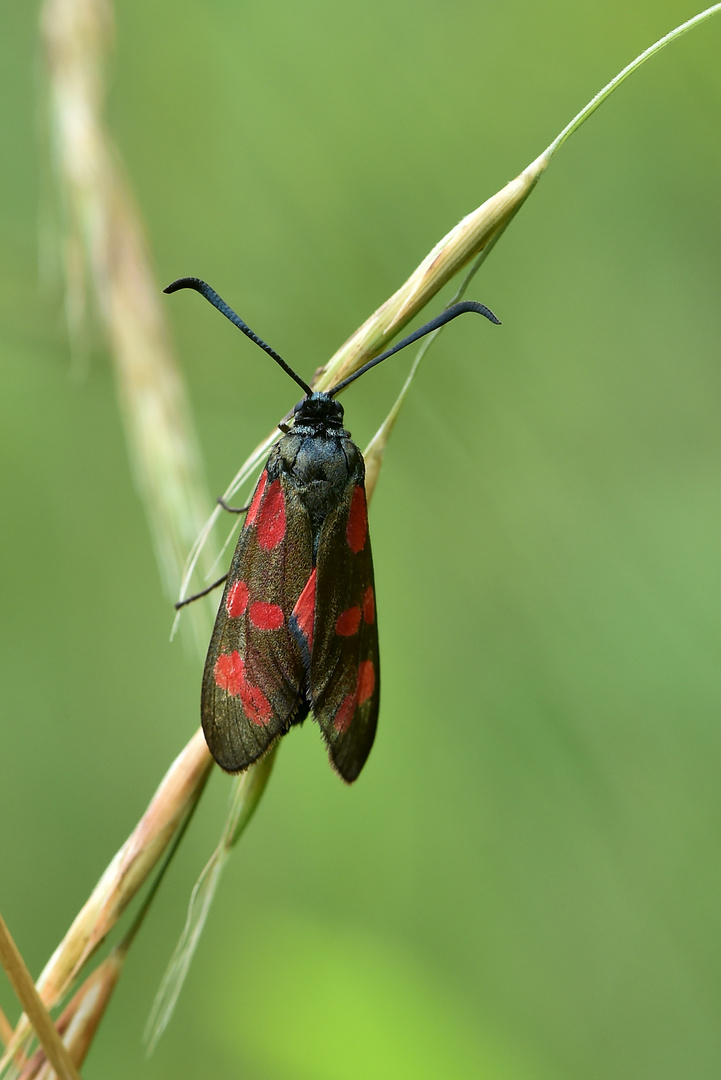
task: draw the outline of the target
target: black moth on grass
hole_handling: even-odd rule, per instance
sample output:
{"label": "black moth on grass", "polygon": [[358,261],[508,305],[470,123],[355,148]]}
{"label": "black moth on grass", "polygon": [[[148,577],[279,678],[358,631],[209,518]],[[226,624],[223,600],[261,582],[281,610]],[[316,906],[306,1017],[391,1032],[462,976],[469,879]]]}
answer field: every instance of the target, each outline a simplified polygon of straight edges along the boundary
{"label": "black moth on grass", "polygon": [[167,294],[187,287],[199,292],[283,368],[303,390],[305,396],[294,408],[291,427],[282,426],[283,436],[273,448],[252,496],[228,574],[205,664],[201,700],[201,720],[207,744],[216,762],[229,773],[241,772],[264,755],[279,737],[312,713],[323,733],[333,768],[349,784],[357,778],[373,745],[379,706],[380,674],[373,567],[368,529],[363,455],[343,427],[343,409],[334,396],[370,368],[461,314],[474,311],[496,323],[500,322],[485,305],[466,301],[454,305],[326,392],[314,392],[203,280],[184,277],[165,288]]}

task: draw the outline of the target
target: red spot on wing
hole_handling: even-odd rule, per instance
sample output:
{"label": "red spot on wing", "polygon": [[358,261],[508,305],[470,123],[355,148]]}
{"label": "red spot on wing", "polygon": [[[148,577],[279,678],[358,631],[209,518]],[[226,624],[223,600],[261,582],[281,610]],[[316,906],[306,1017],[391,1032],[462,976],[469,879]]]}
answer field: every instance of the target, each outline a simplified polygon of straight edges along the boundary
{"label": "red spot on wing", "polygon": [[249,592],[247,584],[243,581],[237,581],[231,587],[228,592],[226,599],[226,609],[230,617],[239,617],[245,612],[248,602]]}
{"label": "red spot on wing", "polygon": [[285,536],[286,526],[285,500],[280,480],[274,480],[268,488],[257,518],[257,532],[259,546],[266,550],[270,550],[278,546]]}
{"label": "red spot on wing", "polygon": [[230,695],[240,698],[244,711],[249,720],[258,726],[265,726],[271,721],[273,713],[272,707],[267,697],[259,687],[250,685],[245,678],[245,663],[236,649],[232,653],[219,656],[214,667],[215,682],[221,689],[225,689]]}
{"label": "red spot on wing", "polygon": [[282,609],[279,605],[262,602],[255,602],[250,605],[249,616],[251,622],[256,628],[264,630],[278,630],[284,623],[284,615]]}
{"label": "red spot on wing", "polygon": [[346,610],[339,615],[336,621],[335,628],[336,633],[340,636],[349,637],[357,634],[361,619],[361,609],[357,605]]}
{"label": "red spot on wing", "polygon": [[238,696],[244,683],[244,663],[240,655],[236,650],[231,653],[219,656],[214,667],[214,672],[216,684],[233,696]]}
{"label": "red spot on wing", "polygon": [[363,603],[363,619],[368,624],[372,624],[375,619],[375,606],[374,591],[372,586],[369,586],[364,594]]}
{"label": "red spot on wing", "polygon": [[250,507],[246,516],[244,527],[248,526],[255,523],[260,505],[265,489],[267,481],[267,472],[265,469],[260,478],[255,490]]}
{"label": "red spot on wing", "polygon": [[375,686],[375,670],[372,661],[362,661],[359,666],[357,688],[358,705],[361,705],[372,696]]}
{"label": "red spot on wing", "polygon": [[308,651],[312,651],[315,608],[316,574],[316,569],[313,570],[293,610],[292,615],[299,630],[306,639]]}
{"label": "red spot on wing", "polygon": [[357,701],[355,693],[346,696],[342,702],[338,710],[334,719],[334,729],[341,734],[345,733],[350,725],[356,708]]}
{"label": "red spot on wing", "polygon": [[375,669],[372,661],[368,660],[359,663],[355,693],[346,695],[341,703],[334,718],[333,725],[336,731],[343,735],[348,729],[358,706],[364,704],[373,694],[375,687]]}
{"label": "red spot on wing", "polygon": [[360,552],[364,547],[368,531],[368,525],[365,492],[361,485],[357,485],[353,493],[346,531],[347,541],[354,554]]}
{"label": "red spot on wing", "polygon": [[266,726],[272,718],[272,706],[263,692],[259,687],[246,684],[240,694],[243,708],[250,721],[258,726]]}

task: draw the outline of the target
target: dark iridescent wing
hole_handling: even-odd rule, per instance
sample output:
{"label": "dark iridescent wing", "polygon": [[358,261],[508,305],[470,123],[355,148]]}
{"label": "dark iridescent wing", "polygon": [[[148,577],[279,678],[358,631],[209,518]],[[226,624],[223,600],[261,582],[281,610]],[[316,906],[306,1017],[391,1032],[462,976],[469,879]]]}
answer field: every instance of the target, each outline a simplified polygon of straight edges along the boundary
{"label": "dark iridescent wing", "polygon": [[313,711],[327,742],[332,765],[348,784],[357,778],[368,756],[374,740],[379,706],[379,656],[373,570],[364,485],[361,477],[349,486],[346,496],[326,517],[321,530],[316,560],[315,613],[310,661],[309,694]]}
{"label": "dark iridescent wing", "polygon": [[302,653],[289,628],[289,619],[312,572],[312,537],[309,515],[293,489],[282,476],[272,479],[266,467],[258,483],[234,555],[206,659],[201,698],[201,718],[206,741],[215,760],[225,771],[240,772],[263,755],[277,738],[305,716],[307,709],[305,694],[306,674]]}

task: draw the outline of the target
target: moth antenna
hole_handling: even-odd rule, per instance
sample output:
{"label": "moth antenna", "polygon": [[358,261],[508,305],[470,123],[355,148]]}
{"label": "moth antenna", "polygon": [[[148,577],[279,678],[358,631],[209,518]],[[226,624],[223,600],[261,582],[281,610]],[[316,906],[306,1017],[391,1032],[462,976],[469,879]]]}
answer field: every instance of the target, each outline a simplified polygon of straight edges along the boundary
{"label": "moth antenna", "polygon": [[328,391],[329,396],[334,397],[337,393],[374,366],[426,335],[436,330],[461,314],[468,312],[474,312],[482,315],[495,324],[501,325],[501,322],[490,309],[481,303],[470,301],[464,301],[447,308],[438,315],[385,352],[369,361],[358,370]]}
{"label": "moth antenna", "polygon": [[300,378],[278,353],[257,335],[250,328],[236,313],[206,282],[194,277],[184,277],[171,283],[162,291],[169,294],[184,288],[189,288],[198,292],[203,296],[251,340],[275,360],[283,369],[303,390],[307,397],[313,393],[311,387]]}

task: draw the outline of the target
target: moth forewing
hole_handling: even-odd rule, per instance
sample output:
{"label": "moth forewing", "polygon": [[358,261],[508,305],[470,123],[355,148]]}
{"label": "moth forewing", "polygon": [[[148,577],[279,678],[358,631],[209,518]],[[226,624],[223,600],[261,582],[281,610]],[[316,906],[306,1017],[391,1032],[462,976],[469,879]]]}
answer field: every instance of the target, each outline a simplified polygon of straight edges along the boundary
{"label": "moth forewing", "polygon": [[357,777],[371,750],[377,723],[380,686],[379,653],[374,579],[363,474],[360,468],[349,484],[341,502],[326,519],[321,530],[318,548],[315,633],[310,676],[310,697],[314,716],[320,725],[327,743],[332,764],[347,783]]}
{"label": "moth forewing", "polygon": [[241,772],[266,752],[274,740],[307,715],[305,665],[288,626],[289,615],[311,571],[312,539],[308,514],[283,475],[275,476],[274,451],[258,483],[234,555],[206,659],[201,702],[201,719],[209,747],[218,764],[228,772]]}

